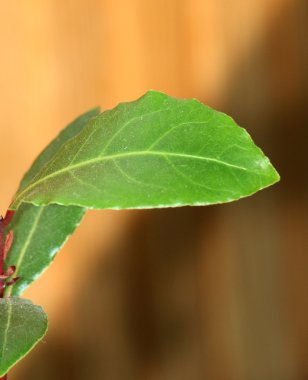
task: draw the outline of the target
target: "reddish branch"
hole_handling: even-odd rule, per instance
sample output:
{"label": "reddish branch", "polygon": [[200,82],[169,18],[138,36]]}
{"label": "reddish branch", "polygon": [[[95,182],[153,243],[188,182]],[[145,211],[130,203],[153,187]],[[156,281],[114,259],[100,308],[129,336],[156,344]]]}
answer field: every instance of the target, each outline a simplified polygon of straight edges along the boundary
{"label": "reddish branch", "polygon": [[[4,220],[1,215],[0,218],[0,274],[3,274],[4,270],[4,244],[5,246],[4,239],[4,224],[5,224]],[[4,280],[0,279],[0,295],[1,299],[3,297],[4,287]],[[1,376],[0,380],[7,380],[7,375],[6,375],[2,377]]]}
{"label": "reddish branch", "polygon": [[[0,275],[4,275],[4,251],[5,243],[4,238],[5,222],[5,218],[4,220],[2,216],[0,216]],[[4,279],[0,279],[0,298],[4,297],[3,296],[5,284],[5,280]]]}
{"label": "reddish branch", "polygon": [[[5,258],[11,246],[13,238],[13,234],[12,233],[8,233],[8,234],[5,238],[5,228],[10,222],[14,214],[14,212],[12,211],[8,211],[4,219],[1,215],[0,217],[0,298],[3,298],[4,291],[5,287],[6,275],[4,272],[4,264]],[[12,272],[12,268],[10,267],[9,266],[7,273],[8,276]],[[2,376],[4,377],[0,377],[0,380],[7,380],[7,375]]]}
{"label": "reddish branch", "polygon": [[15,212],[8,210],[4,219],[1,215],[0,218],[0,298],[3,298],[4,291],[6,278],[4,271],[5,267],[5,259],[8,252],[11,246],[13,238],[13,233],[9,232],[7,236],[5,236],[5,227],[9,224]]}

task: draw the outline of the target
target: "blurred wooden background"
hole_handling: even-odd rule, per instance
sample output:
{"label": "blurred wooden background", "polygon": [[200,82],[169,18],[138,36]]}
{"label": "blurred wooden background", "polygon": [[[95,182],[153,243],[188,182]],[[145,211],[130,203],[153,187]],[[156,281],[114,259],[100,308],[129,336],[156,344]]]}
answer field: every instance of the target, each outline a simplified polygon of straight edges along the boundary
{"label": "blurred wooden background", "polygon": [[235,204],[203,208],[187,208],[171,210],[89,212],[80,228],[46,273],[24,295],[44,306],[50,317],[50,329],[45,341],[13,370],[10,380],[26,379],[183,380],[304,380],[308,378],[308,272],[307,137],[308,53],[307,48],[308,2],[303,0],[70,0],[12,0],[1,2],[0,46],[1,130],[1,160],[2,184],[0,206],[3,213],[24,172],[38,153],[65,125],[79,114],[96,105],[109,109],[119,102],[137,98],[151,87],[179,97],[193,97],[230,114],[253,135],[255,140],[271,158],[282,176],[281,184]]}

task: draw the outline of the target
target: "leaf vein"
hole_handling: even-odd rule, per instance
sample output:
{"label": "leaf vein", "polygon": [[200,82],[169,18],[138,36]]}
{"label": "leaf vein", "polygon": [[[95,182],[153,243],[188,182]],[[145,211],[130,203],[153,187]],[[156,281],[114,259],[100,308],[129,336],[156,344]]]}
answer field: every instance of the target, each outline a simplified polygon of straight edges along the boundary
{"label": "leaf vein", "polygon": [[147,149],[149,151],[154,147],[169,134],[175,130],[176,129],[180,127],[181,127],[194,124],[204,124],[208,122],[206,121],[190,121],[192,122],[187,121],[189,122],[184,122],[176,125],[174,126],[163,134],[152,143]]}
{"label": "leaf vein", "polygon": [[81,179],[75,174],[72,172],[70,172],[70,173],[73,178],[84,186],[92,188],[97,191],[100,191],[101,189],[94,185],[88,182],[85,182]]}
{"label": "leaf vein", "polygon": [[[218,191],[218,189],[212,188],[201,183],[190,178],[181,170],[167,157],[165,157],[165,158],[173,168],[176,173],[177,173],[183,178],[187,181],[198,186],[205,188],[210,191]],[[233,192],[220,189],[219,191],[230,193],[234,194],[233,193]]]}
{"label": "leaf vein", "polygon": [[133,122],[148,116],[158,113],[165,112],[172,109],[166,108],[168,109],[161,109],[157,110],[144,114],[137,116],[131,119],[127,122],[123,124],[123,126],[118,129],[111,137],[106,143],[103,149],[103,150],[100,154],[101,157],[106,151],[106,150],[110,145],[115,138],[127,127],[133,123]]}
{"label": "leaf vein", "polygon": [[228,166],[228,167],[249,172],[250,170],[244,167],[233,164],[214,158],[194,155],[183,153],[172,152],[154,151],[146,151],[119,153],[105,156],[101,156],[80,162],[76,164],[67,166],[39,179],[31,184],[20,193],[15,199],[12,204],[12,206],[18,207],[21,201],[23,196],[32,189],[38,185],[55,177],[74,169],[78,169],[88,165],[102,162],[108,160],[125,158],[126,157],[133,157],[149,155],[150,156],[165,156],[183,158],[201,160],[210,162],[214,162],[220,165]]}
{"label": "leaf vein", "polygon": [[23,261],[25,255],[27,251],[32,238],[38,225],[40,219],[43,213],[44,209],[44,207],[41,207],[38,212],[30,230],[26,240],[20,253],[18,260],[16,264],[16,270],[14,274],[16,276],[18,273],[21,265]]}
{"label": "leaf vein", "polygon": [[160,189],[165,189],[165,187],[157,185],[158,184],[149,184],[138,180],[133,177],[125,172],[116,161],[115,159],[112,159],[113,162],[119,172],[126,178],[130,181],[141,185],[143,186],[150,187],[156,187]]}

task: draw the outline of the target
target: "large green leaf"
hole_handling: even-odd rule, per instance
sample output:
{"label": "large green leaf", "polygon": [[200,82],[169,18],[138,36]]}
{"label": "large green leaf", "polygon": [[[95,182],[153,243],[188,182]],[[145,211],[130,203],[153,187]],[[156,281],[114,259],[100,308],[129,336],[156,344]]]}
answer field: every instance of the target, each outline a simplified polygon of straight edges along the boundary
{"label": "large green leaf", "polygon": [[[39,207],[29,204],[23,204],[16,212],[12,221],[6,229],[6,231],[13,230],[14,236],[13,244],[6,260],[6,266],[15,265],[16,269],[15,276],[21,276],[19,282],[14,285],[11,292],[15,295],[19,295],[49,266],[56,254],[60,249],[68,238],[79,224],[86,209],[77,206],[65,207],[58,205],[51,205],[44,207]],[[44,166],[52,159],[62,145],[80,132],[91,119],[99,113],[99,109],[97,108],[82,115],[65,128],[45,149],[34,162],[29,170],[25,175],[21,183],[19,190],[20,191],[30,183]]]}
{"label": "large green leaf", "polygon": [[42,308],[34,305],[28,300],[12,297],[4,299],[0,299],[0,376],[5,375],[12,366],[26,355],[43,337],[47,330],[47,317]]}
{"label": "large green leaf", "polygon": [[12,209],[17,208],[22,201],[40,205],[55,203],[65,205],[76,205],[91,208],[140,208],[212,204],[232,201],[251,194],[280,180],[278,174],[259,148],[255,146],[250,136],[229,117],[206,106],[195,100],[179,100],[151,90],[146,95],[134,102],[121,104],[114,109],[103,113],[94,119],[75,137],[65,143],[51,161],[22,190],[18,192],[12,205]]}
{"label": "large green leaf", "polygon": [[11,293],[15,295],[20,295],[51,263],[55,256],[78,225],[84,213],[84,209],[76,206],[72,206],[68,207],[56,205],[42,206],[38,207],[30,204],[22,204],[9,226],[9,229],[14,231],[14,241],[6,260],[6,267],[13,265],[17,267],[13,277],[21,277],[19,281],[12,287]]}

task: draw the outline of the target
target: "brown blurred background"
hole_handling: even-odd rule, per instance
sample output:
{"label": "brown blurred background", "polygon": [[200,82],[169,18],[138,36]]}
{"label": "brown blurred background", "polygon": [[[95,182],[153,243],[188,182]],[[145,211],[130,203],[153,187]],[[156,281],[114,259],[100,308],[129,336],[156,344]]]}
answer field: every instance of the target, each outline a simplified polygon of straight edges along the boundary
{"label": "brown blurred background", "polygon": [[78,230],[47,272],[24,295],[42,305],[50,315],[50,330],[45,340],[10,373],[10,380],[33,379],[176,380],[308,380],[308,268],[307,139],[308,59],[308,1],[301,0],[2,0],[0,10],[1,165],[2,179],[0,208],[3,213],[24,172],[38,153],[65,125],[79,114],[96,105],[109,109],[121,101],[134,100],[151,87],[178,97],[194,97],[231,115],[252,134],[256,142],[270,157],[282,176],[280,184],[239,202],[221,206],[165,210],[89,212]]}

